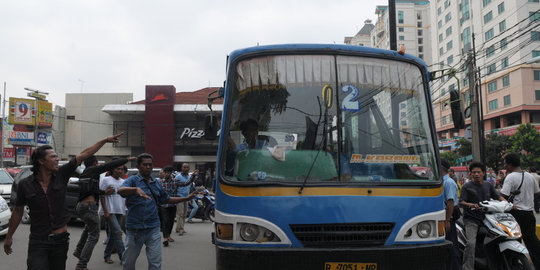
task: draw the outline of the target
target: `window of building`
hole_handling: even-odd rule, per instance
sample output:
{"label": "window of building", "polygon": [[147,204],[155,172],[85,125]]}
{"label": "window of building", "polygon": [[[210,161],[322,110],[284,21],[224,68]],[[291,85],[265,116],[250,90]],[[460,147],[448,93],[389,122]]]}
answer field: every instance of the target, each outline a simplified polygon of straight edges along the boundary
{"label": "window of building", "polygon": [[447,59],[448,66],[449,64],[450,66],[453,62],[453,55],[450,55]]}
{"label": "window of building", "polygon": [[418,44],[423,44],[423,38],[418,38]]}
{"label": "window of building", "polygon": [[540,90],[535,90],[535,100],[540,100]]}
{"label": "window of building", "polygon": [[418,32],[418,36],[422,36],[423,34],[423,30],[422,29],[418,29],[417,34]]}
{"label": "window of building", "polygon": [[494,73],[496,70],[496,64],[494,63],[489,65],[488,65],[486,69],[486,72],[488,75]]}
{"label": "window of building", "polygon": [[450,36],[452,33],[452,27],[451,26],[447,28],[446,31],[446,36]]}
{"label": "window of building", "polygon": [[454,83],[449,86],[449,91],[448,89],[449,92],[455,90],[455,84]]}
{"label": "window of building", "polygon": [[540,56],[540,51],[536,50],[533,50],[532,53],[532,58]]}
{"label": "window of building", "polygon": [[534,80],[536,81],[540,81],[540,70],[534,70]]}
{"label": "window of building", "polygon": [[494,55],[495,53],[495,47],[493,44],[491,47],[490,45],[487,49],[486,47],[486,57],[488,57],[488,58]]}
{"label": "window of building", "polygon": [[464,49],[469,49],[471,45],[471,38],[470,27],[466,27],[463,32],[462,34],[462,38],[464,45]]}
{"label": "window of building", "polygon": [[463,97],[465,101],[465,105],[468,106],[470,105],[470,96],[469,92],[467,92],[463,94]]}
{"label": "window of building", "polygon": [[498,99],[494,99],[494,100],[489,101],[489,110],[494,110],[498,108]]}
{"label": "window of building", "polygon": [[399,38],[399,40],[404,40],[405,39],[404,36],[400,35]]}
{"label": "window of building", "polygon": [[402,27],[398,27],[398,31],[400,32],[404,32],[404,28]]}
{"label": "window of building", "polygon": [[438,23],[438,27],[439,29],[442,28],[442,20],[439,20]]}
{"label": "window of building", "polygon": [[419,54],[418,56],[420,59],[424,59],[423,56],[424,58],[423,54]]}
{"label": "window of building", "polygon": [[503,50],[507,48],[507,39],[506,37],[504,38],[500,41],[500,46],[501,50]]}
{"label": "window of building", "polygon": [[469,7],[469,1],[467,0],[463,0],[461,3],[460,8],[461,6],[461,15],[460,24],[462,24],[462,23],[470,18]]}
{"label": "window of building", "polygon": [[441,69],[444,68],[445,64],[444,60],[443,62],[442,60],[439,64]]}
{"label": "window of building", "polygon": [[453,42],[451,39],[446,45],[446,47],[447,51],[453,48]]}
{"label": "window of building", "polygon": [[538,31],[531,31],[531,40],[534,41],[540,41],[540,32]]}
{"label": "window of building", "polygon": [[440,6],[437,10],[438,15],[441,15],[442,11],[442,9]]}
{"label": "window of building", "polygon": [[421,20],[422,18],[421,12],[417,12],[417,20]]}
{"label": "window of building", "polygon": [[503,97],[503,100],[504,106],[507,106],[511,104],[511,99],[510,95],[507,95]]}
{"label": "window of building", "polygon": [[538,3],[540,1],[538,0],[528,0],[528,2],[534,2]]}
{"label": "window of building", "polygon": [[490,12],[489,12],[485,15],[484,16],[484,24],[485,24],[492,20],[493,19],[493,15],[491,10]]}
{"label": "window of building", "polygon": [[529,18],[530,22],[534,22],[538,20],[539,20],[540,16],[540,12],[529,12]]}
{"label": "window of building", "polygon": [[423,46],[418,46],[418,51],[419,53],[423,52]]}
{"label": "window of building", "polygon": [[489,30],[485,32],[485,41],[487,41],[493,38],[494,36],[494,31],[492,27],[490,30],[489,28]]}
{"label": "window of building", "polygon": [[504,2],[502,2],[502,3],[498,5],[498,14],[500,14],[504,12],[505,10]]}
{"label": "window of building", "polygon": [[403,24],[404,22],[404,11],[398,11],[398,23]]}
{"label": "window of building", "polygon": [[444,37],[442,33],[440,34],[439,35],[439,42],[441,42],[442,41]]}
{"label": "window of building", "polygon": [[447,118],[448,117],[444,116],[442,118],[442,124],[445,125],[447,124]]}
{"label": "window of building", "polygon": [[497,90],[497,81],[493,81],[493,82],[488,83],[488,93],[489,93],[493,92]]}
{"label": "window of building", "polygon": [[420,27],[418,28],[422,27],[422,21],[418,21],[417,23],[417,27]]}
{"label": "window of building", "polygon": [[450,5],[450,0],[446,0],[444,4],[445,9],[449,7]]}
{"label": "window of building", "polygon": [[509,64],[508,63],[508,57],[504,57],[501,61],[501,69],[507,68]]}
{"label": "window of building", "polygon": [[510,84],[510,79],[509,75],[507,75],[502,78],[503,86],[504,87],[508,87]]}
{"label": "window of building", "polygon": [[442,46],[439,50],[440,55],[443,55],[444,53],[444,49]]}
{"label": "window of building", "polygon": [[445,15],[445,23],[449,22],[451,19],[451,14],[449,11],[449,13]]}
{"label": "window of building", "polygon": [[502,32],[506,30],[506,21],[504,20],[500,22],[499,25],[499,32]]}
{"label": "window of building", "polygon": [[490,2],[491,4],[491,0],[483,0],[483,7],[487,6]]}

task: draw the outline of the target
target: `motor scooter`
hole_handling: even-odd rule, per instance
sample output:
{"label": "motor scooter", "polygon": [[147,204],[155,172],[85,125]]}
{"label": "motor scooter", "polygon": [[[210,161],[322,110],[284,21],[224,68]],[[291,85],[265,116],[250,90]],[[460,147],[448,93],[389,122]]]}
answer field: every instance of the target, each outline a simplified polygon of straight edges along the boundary
{"label": "motor scooter", "polygon": [[[522,244],[520,227],[514,217],[508,212],[513,208],[513,204],[505,201],[500,201],[493,200],[480,202],[480,208],[475,210],[484,212],[483,226],[479,226],[476,242],[475,263],[475,269],[534,269],[527,248]],[[463,221],[461,218],[456,223],[456,227],[459,245],[458,246],[462,259],[465,246],[467,241]]]}
{"label": "motor scooter", "polygon": [[209,220],[214,223],[215,203],[215,198],[214,194],[210,193],[206,188],[202,187],[203,188],[195,188],[201,193],[196,195],[194,199],[188,203],[188,213],[190,213],[193,209],[192,203],[198,203],[198,209],[193,218],[197,218],[203,220]]}

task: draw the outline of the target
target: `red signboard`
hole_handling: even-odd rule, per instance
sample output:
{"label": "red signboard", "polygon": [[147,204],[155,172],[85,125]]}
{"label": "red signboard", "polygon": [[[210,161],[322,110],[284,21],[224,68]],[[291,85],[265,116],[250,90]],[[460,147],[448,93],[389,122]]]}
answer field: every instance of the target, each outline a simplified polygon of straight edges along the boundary
{"label": "red signboard", "polygon": [[154,167],[162,167],[173,164],[174,146],[174,115],[175,95],[176,91],[174,86],[169,85],[157,86],[146,86],[145,113],[145,151],[153,155],[154,159]]}
{"label": "red signboard", "polygon": [[4,148],[4,154],[3,152],[4,158],[5,159],[14,159],[15,155],[15,149],[13,148]]}
{"label": "red signboard", "polygon": [[[500,135],[511,136],[516,134],[517,132],[517,127],[514,127],[509,129],[503,130],[499,130],[497,133]],[[535,130],[536,129],[539,134],[540,132],[540,126],[535,126]]]}

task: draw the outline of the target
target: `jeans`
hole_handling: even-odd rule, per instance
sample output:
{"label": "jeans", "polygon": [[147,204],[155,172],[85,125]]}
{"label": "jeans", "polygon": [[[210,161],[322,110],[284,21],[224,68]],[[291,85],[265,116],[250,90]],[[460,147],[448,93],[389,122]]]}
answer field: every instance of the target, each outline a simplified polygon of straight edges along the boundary
{"label": "jeans", "polygon": [[[462,268],[462,262],[458,246],[458,241],[457,236],[456,225],[454,220],[450,220],[450,230],[446,233],[446,237],[445,238],[453,243],[453,252],[452,269],[455,270],[461,270]],[[454,208],[454,212],[455,211],[460,209]]]}
{"label": "jeans", "polygon": [[81,255],[77,265],[81,267],[86,267],[89,261],[95,246],[98,241],[100,232],[100,224],[99,217],[97,212],[98,208],[97,204],[91,203],[79,202],[76,208],[79,218],[85,222],[85,227],[80,239],[77,244],[75,252]]}
{"label": "jeans", "polygon": [[476,245],[476,241],[479,225],[472,221],[468,220],[464,220],[464,226],[466,231],[466,235],[467,241],[463,254],[463,268],[461,269],[468,270],[474,270],[475,258]]}
{"label": "jeans", "polygon": [[167,207],[161,207],[160,209],[162,217],[162,230],[163,236],[165,241],[170,236],[174,223],[174,221],[176,213],[176,204],[175,206]]}
{"label": "jeans", "polygon": [[193,207],[189,215],[188,220],[188,221],[192,221],[191,220],[196,213],[197,213],[199,206],[196,200],[194,198],[192,201],[192,207]]}
{"label": "jeans", "polygon": [[106,222],[109,229],[108,232],[109,237],[104,253],[104,259],[110,258],[112,253],[113,248],[116,248],[119,256],[120,260],[122,260],[122,255],[125,249],[124,244],[122,238],[123,233],[120,225],[122,220],[123,216],[122,214],[110,214],[110,217]]}
{"label": "jeans", "polygon": [[161,269],[161,243],[160,228],[158,227],[146,229],[127,229],[126,234],[126,249],[123,255],[124,264],[123,267],[124,270],[134,270],[136,261],[144,243],[146,246],[146,253],[148,264],[148,270],[157,270]]}
{"label": "jeans", "polygon": [[67,253],[69,248],[69,233],[66,233],[63,237],[53,240],[44,239],[43,237],[33,237],[31,234],[28,247],[27,269],[32,270],[43,269],[50,270],[65,269],[67,257]]}
{"label": "jeans", "polygon": [[187,212],[187,202],[181,202],[177,204],[176,221],[176,229],[175,229],[177,233],[181,233],[185,232],[184,228],[185,220]]}
{"label": "jeans", "polygon": [[514,217],[518,223],[521,229],[522,234],[522,238],[528,250],[533,263],[537,270],[540,268],[540,242],[535,234],[536,230],[536,220],[533,211],[511,210],[510,214],[511,213]]}

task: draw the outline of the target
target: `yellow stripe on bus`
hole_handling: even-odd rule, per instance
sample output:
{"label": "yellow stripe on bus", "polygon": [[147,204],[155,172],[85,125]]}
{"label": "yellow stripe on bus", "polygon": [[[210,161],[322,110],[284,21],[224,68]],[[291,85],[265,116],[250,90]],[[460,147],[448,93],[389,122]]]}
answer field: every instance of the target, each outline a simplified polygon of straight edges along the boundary
{"label": "yellow stripe on bus", "polygon": [[[443,187],[429,188],[386,188],[382,187],[364,188],[338,187],[305,187],[303,190],[301,195],[308,196],[334,196],[338,195],[365,196],[396,196],[407,197],[411,196],[416,197],[434,197],[438,196],[442,193]],[[231,196],[245,197],[256,196],[298,196],[299,187],[241,187],[228,185],[221,183],[220,186],[223,192]]]}

